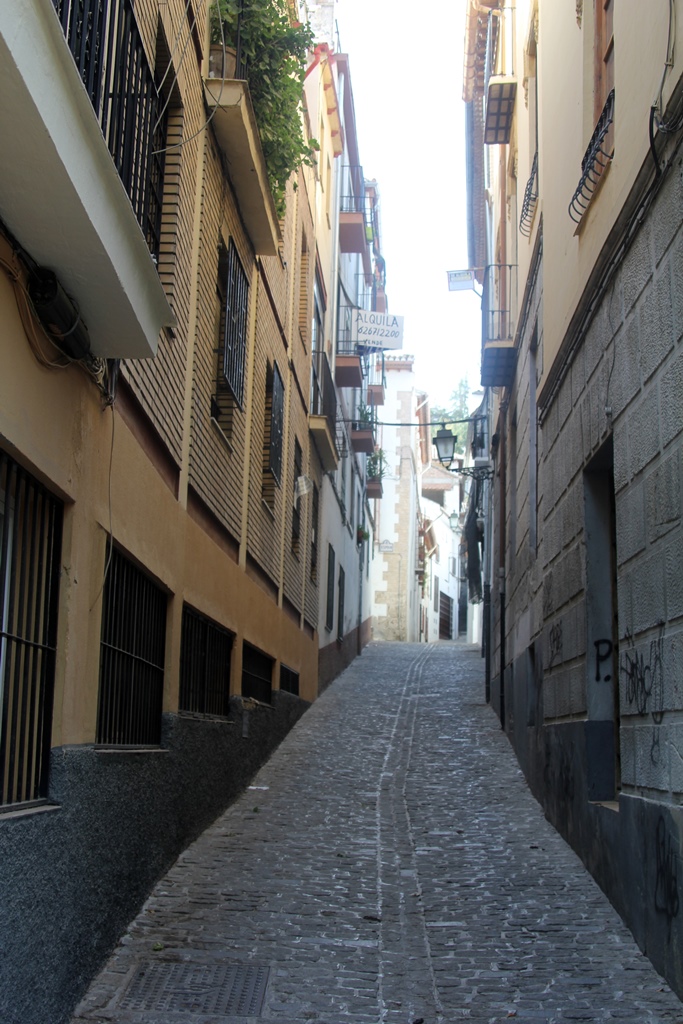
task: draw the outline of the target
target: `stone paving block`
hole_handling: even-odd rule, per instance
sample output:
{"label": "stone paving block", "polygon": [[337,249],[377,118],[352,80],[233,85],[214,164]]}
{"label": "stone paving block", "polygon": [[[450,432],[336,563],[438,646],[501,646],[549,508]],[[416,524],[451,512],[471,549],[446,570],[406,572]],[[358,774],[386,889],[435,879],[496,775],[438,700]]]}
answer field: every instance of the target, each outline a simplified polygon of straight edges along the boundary
{"label": "stone paving block", "polygon": [[[440,1024],[463,1020],[481,1024],[554,1024],[587,1020],[682,1024],[683,1005],[658,976],[580,862],[546,820],[529,791],[497,719],[484,701],[480,651],[455,644],[430,645],[373,644],[313,705],[236,803],[187,850],[156,888],[75,1013],[73,1024],[261,1024],[265,1022],[335,1024]],[[121,1004],[139,964],[166,961],[190,965],[237,964],[269,970],[260,1016],[132,1011]]]}

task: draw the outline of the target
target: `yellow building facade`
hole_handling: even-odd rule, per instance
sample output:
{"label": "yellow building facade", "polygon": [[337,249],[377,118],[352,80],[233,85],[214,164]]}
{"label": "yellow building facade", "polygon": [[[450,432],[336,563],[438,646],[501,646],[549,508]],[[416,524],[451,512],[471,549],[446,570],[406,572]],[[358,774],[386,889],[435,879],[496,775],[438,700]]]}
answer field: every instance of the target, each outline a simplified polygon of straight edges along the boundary
{"label": "yellow building facade", "polygon": [[[0,14],[0,81],[9,102],[0,118],[6,145],[0,164],[0,840],[4,865],[2,931],[10,949],[0,986],[0,1016],[5,1022],[63,1020],[110,945],[172,858],[230,801],[317,694],[321,563],[319,543],[323,473],[337,462],[335,408],[323,407],[315,388],[315,278],[333,295],[331,250],[338,217],[325,194],[326,170],[341,153],[337,111],[330,101],[304,113],[304,138],[317,140],[322,164],[300,167],[288,182],[284,208],[276,209],[249,90],[238,69],[210,62],[208,4],[176,0],[94,4],[87,32],[70,0],[34,0]],[[328,61],[310,52],[306,89],[323,97]],[[37,991],[29,979],[38,961],[47,980]]]}

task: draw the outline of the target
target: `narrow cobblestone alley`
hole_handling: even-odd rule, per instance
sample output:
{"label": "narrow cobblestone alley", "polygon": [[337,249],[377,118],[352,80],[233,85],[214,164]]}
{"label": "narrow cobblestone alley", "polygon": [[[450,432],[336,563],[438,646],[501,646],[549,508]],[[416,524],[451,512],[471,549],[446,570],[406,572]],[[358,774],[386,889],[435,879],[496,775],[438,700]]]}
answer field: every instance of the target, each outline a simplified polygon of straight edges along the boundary
{"label": "narrow cobblestone alley", "polygon": [[480,652],[458,645],[372,644],[310,709],[236,803],[185,852],[152,894],[78,1009],[73,1022],[106,1021],[129,1024],[244,1024],[269,1020],[289,1024],[406,1024],[460,1021],[548,1024],[561,1021],[683,1022],[683,1006],[652,967],[578,859],[547,821],[528,789],[494,713],[485,703]]}

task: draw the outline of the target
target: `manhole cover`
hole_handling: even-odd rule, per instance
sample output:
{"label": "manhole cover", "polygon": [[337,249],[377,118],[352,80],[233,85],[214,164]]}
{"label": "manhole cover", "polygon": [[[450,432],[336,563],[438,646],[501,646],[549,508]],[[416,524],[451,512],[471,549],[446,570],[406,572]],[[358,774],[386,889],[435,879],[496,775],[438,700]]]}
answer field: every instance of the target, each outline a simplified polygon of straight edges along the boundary
{"label": "manhole cover", "polygon": [[135,1011],[178,1012],[204,1014],[219,1014],[227,1016],[260,1016],[270,968],[259,966],[229,965],[203,965],[180,963],[150,962],[142,964],[137,969],[120,1004],[121,1008]]}

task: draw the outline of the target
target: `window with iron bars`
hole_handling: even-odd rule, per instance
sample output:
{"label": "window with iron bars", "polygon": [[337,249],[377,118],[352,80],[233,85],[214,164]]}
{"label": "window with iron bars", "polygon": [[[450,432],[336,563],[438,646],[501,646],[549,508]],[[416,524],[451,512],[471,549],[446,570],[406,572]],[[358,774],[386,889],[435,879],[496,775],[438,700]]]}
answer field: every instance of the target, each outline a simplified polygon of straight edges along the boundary
{"label": "window with iron bars", "polygon": [[283,428],[284,414],[284,384],[276,362],[267,368],[263,458],[263,498],[271,509],[274,504],[275,484],[280,485],[282,473]]}
{"label": "window with iron bars", "polygon": [[99,123],[108,148],[153,256],[158,259],[159,254],[168,105],[156,82],[173,81],[173,76],[164,76],[171,58],[160,21],[158,27],[156,69],[150,66],[135,17],[133,0],[52,0],[64,34]]}
{"label": "window with iron bars", "polygon": [[328,545],[327,587],[326,614],[326,629],[332,630],[334,623],[334,617],[335,557],[335,553],[332,545]]}
{"label": "window with iron bars", "polygon": [[271,703],[272,695],[272,676],[274,660],[248,643],[243,643],[242,696],[258,700],[264,703]]}
{"label": "window with iron bars", "polygon": [[297,494],[297,482],[302,475],[302,449],[297,439],[295,437],[294,446],[294,467],[292,488],[293,492],[292,525],[292,551],[297,555],[299,548],[301,518],[300,503],[301,499]]}
{"label": "window with iron bars", "polygon": [[15,806],[47,798],[48,792],[48,774],[52,721],[62,522],[62,505],[4,452],[0,452],[0,806]]}
{"label": "window with iron bars", "polygon": [[311,508],[311,530],[310,553],[310,577],[312,582],[317,583],[318,567],[318,535],[319,513],[319,491],[317,485],[313,485]]}
{"label": "window with iron bars", "polygon": [[235,404],[242,408],[244,393],[248,316],[248,279],[243,269],[234,243],[231,239],[227,248],[222,242],[219,247],[218,272],[216,294],[216,369],[215,389],[211,404],[211,414],[227,437],[231,437]]}
{"label": "window with iron bars", "polygon": [[144,573],[114,547],[106,574],[103,595],[98,713],[96,743],[106,745],[158,745],[160,741],[163,691],[167,600],[165,593]]}
{"label": "window with iron bars", "polygon": [[299,697],[299,673],[287,667],[283,664],[280,669],[280,690],[294,695]]}
{"label": "window with iron bars", "polygon": [[338,605],[337,628],[337,639],[342,640],[344,636],[344,620],[345,574],[344,569],[340,566],[338,580]]}
{"label": "window with iron bars", "polygon": [[199,714],[228,717],[230,712],[230,677],[231,657],[234,635],[227,630],[185,604],[183,608],[180,666],[179,710]]}

